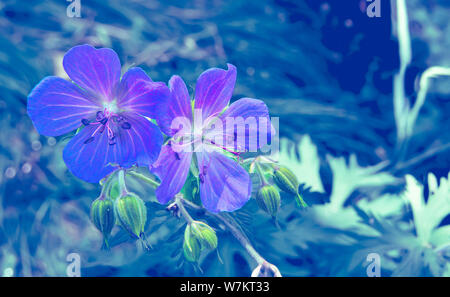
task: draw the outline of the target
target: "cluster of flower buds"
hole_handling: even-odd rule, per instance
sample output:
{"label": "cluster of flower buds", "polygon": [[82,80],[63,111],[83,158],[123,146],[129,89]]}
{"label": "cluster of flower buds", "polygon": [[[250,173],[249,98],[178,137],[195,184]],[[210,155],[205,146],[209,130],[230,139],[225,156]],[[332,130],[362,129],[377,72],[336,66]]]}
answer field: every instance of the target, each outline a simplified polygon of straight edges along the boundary
{"label": "cluster of flower buds", "polygon": [[[281,204],[280,190],[295,197],[297,204],[301,207],[307,207],[307,205],[302,198],[298,191],[299,183],[297,178],[293,172],[286,167],[274,163],[269,160],[269,166],[266,164],[260,164],[258,160],[254,163],[261,180],[261,186],[256,195],[256,200],[259,207],[264,211],[274,218],[275,218]],[[262,170],[262,165],[270,168],[270,173]]]}
{"label": "cluster of flower buds", "polygon": [[206,249],[213,250],[217,248],[218,241],[217,236],[215,232],[210,226],[203,222],[197,221],[193,221],[187,224],[184,235],[183,250],[184,255],[186,259],[191,262],[197,262],[201,254],[201,251]]}
{"label": "cluster of flower buds", "polygon": [[121,188],[121,182],[109,180],[103,186],[102,194],[91,204],[90,216],[93,223],[99,231],[103,234],[104,240],[104,247],[109,249],[108,239],[115,224],[119,225],[125,230],[134,238],[140,239],[145,248],[148,248],[144,233],[144,229],[147,218],[147,212],[145,204],[143,200],[135,194],[124,190],[123,185]]}

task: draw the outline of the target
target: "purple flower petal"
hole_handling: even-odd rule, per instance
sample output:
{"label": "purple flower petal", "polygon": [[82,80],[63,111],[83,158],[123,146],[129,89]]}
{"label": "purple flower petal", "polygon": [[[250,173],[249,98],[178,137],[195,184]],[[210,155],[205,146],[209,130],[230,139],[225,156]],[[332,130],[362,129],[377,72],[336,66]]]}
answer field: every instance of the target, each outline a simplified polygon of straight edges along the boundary
{"label": "purple flower petal", "polygon": [[167,107],[167,101],[169,97],[169,89],[164,83],[158,82],[153,82],[145,73],[141,68],[134,67],[128,70],[124,75],[116,90],[116,97],[119,99],[117,103],[119,108],[158,120],[161,114],[164,114]]}
{"label": "purple flower petal", "polygon": [[150,168],[151,171],[158,176],[161,181],[160,185],[156,190],[156,196],[159,202],[163,204],[167,203],[171,199],[182,189],[186,180],[189,171],[192,155],[192,153],[184,152],[179,152],[177,153],[173,151],[170,145],[166,145],[162,147],[160,155],[158,159]]}
{"label": "purple flower petal", "polygon": [[77,177],[87,182],[96,183],[108,174],[112,172],[115,168],[109,164],[111,163],[120,164],[124,155],[128,154],[123,152],[123,147],[119,145],[109,145],[107,133],[99,133],[92,138],[92,135],[98,126],[90,125],[85,127],[76,135],[71,139],[64,149],[63,154],[63,158],[70,172]]}
{"label": "purple flower petal", "polygon": [[260,147],[260,140],[259,142],[260,133],[264,133],[266,136],[265,144],[269,143],[270,140],[271,130],[270,120],[268,108],[264,102],[260,100],[249,98],[243,98],[231,104],[220,117],[224,126],[226,142],[224,140],[226,147],[235,151],[249,151],[256,152]]}
{"label": "purple flower petal", "polygon": [[208,153],[207,152],[196,153],[200,175],[200,194],[203,206],[208,210],[212,212],[229,211],[233,211],[242,207],[249,199],[251,195],[251,181],[248,173],[236,162],[217,152]]}
{"label": "purple flower petal", "polygon": [[113,100],[112,95],[115,85],[119,82],[121,71],[121,66],[120,61],[117,55],[112,49],[105,48],[97,49],[87,44],[85,45],[75,46],[66,53],[63,60],[63,67],[70,78],[81,87],[89,92],[98,96],[100,101],[109,101]]}
{"label": "purple flower petal", "polygon": [[81,119],[94,115],[99,108],[82,90],[72,83],[61,78],[57,77],[46,77],[33,89],[28,97],[27,108],[28,113],[36,128],[40,134],[48,136],[58,136],[74,130],[81,126]]}
{"label": "purple flower petal", "polygon": [[159,123],[162,130],[166,135],[172,136],[180,129],[173,129],[171,126],[175,118],[180,117],[184,117],[190,124],[192,121],[192,113],[191,102],[187,88],[183,80],[179,76],[175,75],[169,80],[170,95],[169,99],[167,103],[167,110],[163,118]]}
{"label": "purple flower petal", "polygon": [[158,127],[147,119],[143,117],[129,113],[123,113],[122,115],[128,123],[129,127],[120,129],[120,134],[123,134],[123,142],[117,144],[127,148],[126,150],[129,152],[127,160],[124,159],[120,165],[124,167],[129,167],[136,164],[139,166],[148,166],[154,163],[158,159],[163,141],[163,135]]}
{"label": "purple flower petal", "polygon": [[228,63],[228,70],[213,68],[207,70],[201,74],[197,81],[195,92],[195,109],[202,109],[203,122],[210,116],[218,115],[228,104],[231,98],[236,79],[236,67]]}
{"label": "purple flower petal", "polygon": [[94,125],[89,125],[83,128],[78,134],[74,136],[64,149],[63,158],[68,168],[75,176],[88,182],[96,183],[108,174],[114,170],[113,164],[123,167],[130,167],[135,164],[148,166],[156,160],[160,151],[163,139],[162,135],[158,127],[145,118],[126,114],[122,115],[127,124],[126,129],[123,124],[108,124],[114,133],[114,141],[111,140],[106,129],[101,128],[106,126],[100,124]]}

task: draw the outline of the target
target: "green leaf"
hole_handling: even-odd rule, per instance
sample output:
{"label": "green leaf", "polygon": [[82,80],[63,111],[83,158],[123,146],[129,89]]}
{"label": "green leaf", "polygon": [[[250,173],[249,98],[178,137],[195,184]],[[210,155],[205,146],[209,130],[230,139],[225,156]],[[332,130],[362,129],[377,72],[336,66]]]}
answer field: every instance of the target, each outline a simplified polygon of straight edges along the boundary
{"label": "green leaf", "polygon": [[428,201],[426,204],[423,192],[423,185],[417,182],[413,176],[409,175],[406,176],[406,189],[403,196],[407,199],[411,206],[414,218],[414,221],[418,238],[420,239],[422,243],[429,243],[434,229],[439,226],[442,221],[450,212],[450,188],[449,179],[441,178],[439,186],[436,178],[432,173],[428,173],[428,180],[429,192]]}
{"label": "green leaf", "polygon": [[344,157],[335,157],[328,155],[327,159],[330,165],[333,175],[332,192],[330,199],[330,203],[333,209],[338,209],[342,208],[347,199],[356,189],[364,187],[376,187],[385,186],[397,183],[398,179],[386,172],[381,172],[381,169],[385,166],[384,162],[377,165],[368,167],[360,167],[357,162],[356,156],[352,154],[350,157],[348,165],[347,164]]}

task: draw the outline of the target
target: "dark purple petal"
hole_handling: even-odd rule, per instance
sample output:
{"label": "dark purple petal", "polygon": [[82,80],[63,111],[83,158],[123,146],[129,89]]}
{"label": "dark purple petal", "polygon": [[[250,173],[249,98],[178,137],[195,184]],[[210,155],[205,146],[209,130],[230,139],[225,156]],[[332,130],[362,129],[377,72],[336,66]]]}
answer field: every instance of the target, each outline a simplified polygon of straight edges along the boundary
{"label": "dark purple petal", "polygon": [[[260,148],[260,137],[267,137],[263,143],[264,144],[268,144],[270,140],[271,128],[268,108],[264,102],[260,100],[249,98],[243,98],[230,105],[220,117],[222,121],[225,133],[226,142],[224,141],[226,147],[235,151],[250,151],[254,152]],[[265,134],[261,136],[260,132]]]}
{"label": "dark purple petal", "polygon": [[117,145],[109,145],[107,133],[99,133],[92,137],[92,135],[99,125],[89,125],[84,128],[76,135],[71,139],[64,149],[63,154],[63,158],[70,172],[77,177],[87,182],[96,183],[108,174],[112,172],[115,168],[108,163],[121,163],[124,154],[121,146]]}
{"label": "dark purple petal", "polygon": [[248,173],[239,164],[220,153],[216,152],[200,152],[196,154],[198,162],[200,178],[200,194],[202,203],[205,208],[211,212],[232,211],[239,209],[249,200],[251,193],[251,181]]}
{"label": "dark purple petal", "polygon": [[48,136],[56,136],[64,134],[74,130],[81,126],[81,120],[94,115],[99,108],[85,93],[74,84],[59,77],[46,77],[33,89],[28,97],[27,108],[28,113],[36,128],[40,134]]}
{"label": "dark purple petal", "polygon": [[203,122],[210,116],[218,115],[228,104],[231,98],[236,79],[236,67],[228,63],[228,70],[213,68],[207,70],[201,74],[197,81],[195,92],[195,109],[202,109]]}
{"label": "dark purple petal", "polygon": [[179,76],[175,75],[171,77],[169,82],[170,94],[169,100],[167,103],[167,110],[165,115],[159,123],[162,130],[166,135],[173,136],[179,129],[173,127],[172,124],[174,120],[178,117],[182,117],[187,119],[190,124],[192,121],[192,113],[191,102],[188,91],[184,82]]}
{"label": "dark purple petal", "polygon": [[131,112],[155,119],[159,120],[161,114],[165,114],[165,110],[167,109],[167,103],[169,96],[169,89],[164,83],[158,82],[153,82],[145,73],[141,68],[134,67],[127,71],[122,78],[121,82],[120,82],[116,91],[117,103],[119,108]]}
{"label": "dark purple petal", "polygon": [[128,156],[120,165],[124,167],[129,167],[136,164],[139,166],[148,166],[154,163],[158,159],[163,141],[163,135],[158,127],[147,119],[143,117],[135,115],[131,113],[122,113],[123,116],[128,124],[126,128],[121,127],[118,134],[122,136],[122,141],[117,145],[127,147]]}
{"label": "dark purple petal", "polygon": [[113,100],[112,92],[119,81],[121,72],[121,66],[120,61],[117,55],[112,49],[105,48],[97,49],[87,44],[85,45],[75,46],[66,53],[63,60],[63,67],[70,78],[77,84],[84,89],[97,96],[100,101],[109,101]]}
{"label": "dark purple petal", "polygon": [[161,181],[160,185],[156,190],[156,196],[159,202],[163,204],[167,203],[171,199],[181,190],[186,180],[189,171],[192,155],[190,152],[179,152],[177,153],[173,151],[170,145],[166,145],[162,147],[160,155],[158,159],[150,168],[153,173],[158,176]]}

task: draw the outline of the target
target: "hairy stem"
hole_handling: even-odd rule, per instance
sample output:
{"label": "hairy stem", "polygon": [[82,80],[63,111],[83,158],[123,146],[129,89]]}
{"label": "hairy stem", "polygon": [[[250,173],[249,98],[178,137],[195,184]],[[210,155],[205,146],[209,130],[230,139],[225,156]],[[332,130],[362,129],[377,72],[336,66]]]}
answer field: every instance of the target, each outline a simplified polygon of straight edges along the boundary
{"label": "hairy stem", "polygon": [[191,224],[193,221],[192,217],[190,215],[187,211],[183,204],[182,200],[185,200],[182,198],[182,194],[178,194],[175,196],[175,200],[174,202],[177,206],[182,216],[184,217],[188,224]]}
{"label": "hairy stem", "polygon": [[98,199],[103,200],[108,196],[109,190],[111,186],[112,181],[115,174],[115,172],[114,172],[107,176],[105,180],[101,186],[102,186],[100,195],[99,195]]}
{"label": "hairy stem", "polygon": [[127,174],[129,174],[129,175],[137,178],[147,183],[153,187],[155,188],[159,186],[160,184],[160,183],[140,173],[133,171],[128,171]]}
{"label": "hairy stem", "polygon": [[259,175],[261,180],[262,186],[268,185],[268,183],[263,171],[259,163],[257,162],[255,162],[255,166],[257,173],[258,171],[258,175]]}
{"label": "hairy stem", "polygon": [[127,186],[126,188],[125,175],[125,170],[119,170],[118,175],[118,180],[119,190],[122,196],[127,195],[128,193]]}

